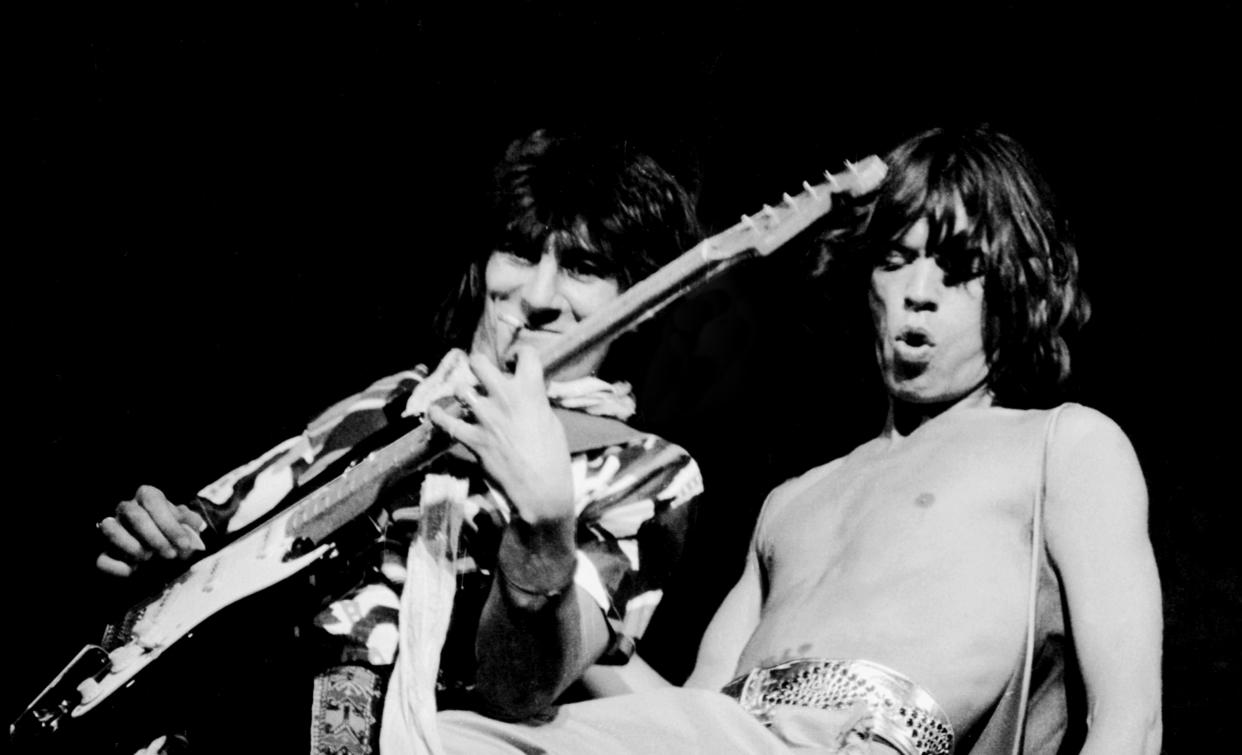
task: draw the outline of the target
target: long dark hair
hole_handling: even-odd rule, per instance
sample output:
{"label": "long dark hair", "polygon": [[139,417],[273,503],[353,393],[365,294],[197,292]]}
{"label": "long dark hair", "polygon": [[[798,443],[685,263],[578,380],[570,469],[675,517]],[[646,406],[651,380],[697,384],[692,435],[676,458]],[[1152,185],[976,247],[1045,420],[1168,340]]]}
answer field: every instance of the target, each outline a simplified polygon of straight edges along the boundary
{"label": "long dark hair", "polygon": [[539,129],[527,137],[511,143],[494,173],[494,185],[483,243],[471,259],[457,289],[439,315],[438,328],[447,345],[467,348],[483,308],[483,271],[492,252],[500,249],[537,260],[551,237],[558,252],[570,245],[588,249],[601,264],[598,275],[616,279],[623,291],[697,243],[702,233],[692,200],[685,189],[653,159],[624,141],[602,141],[574,135],[555,135]]}
{"label": "long dark hair", "polygon": [[[1057,215],[1053,194],[1034,166],[1029,154],[1013,139],[984,125],[965,129],[936,129],[920,134],[897,147],[885,158],[890,172],[877,191],[872,207],[854,241],[826,246],[817,270],[834,269],[854,284],[861,284],[861,274],[869,275],[878,257],[922,218],[929,224],[928,254],[939,257],[948,275],[963,264],[979,266],[965,271],[967,278],[981,273],[984,283],[984,345],[989,366],[988,385],[997,404],[1019,408],[1047,407],[1060,399],[1071,371],[1070,350],[1065,338],[1086,323],[1090,307],[1078,284],[1078,258],[1065,221]],[[959,208],[966,213],[964,231],[954,234]]]}

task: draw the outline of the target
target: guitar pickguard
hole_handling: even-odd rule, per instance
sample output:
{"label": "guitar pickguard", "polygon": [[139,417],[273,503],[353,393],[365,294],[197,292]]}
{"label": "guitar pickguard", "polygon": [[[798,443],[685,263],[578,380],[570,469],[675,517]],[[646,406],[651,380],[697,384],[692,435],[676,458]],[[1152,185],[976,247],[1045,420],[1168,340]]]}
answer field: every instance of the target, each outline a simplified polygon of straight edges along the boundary
{"label": "guitar pickguard", "polygon": [[108,654],[112,665],[101,678],[83,683],[79,688],[83,700],[70,712],[73,717],[82,716],[127,683],[175,642],[186,636],[206,620],[234,603],[286,580],[326,554],[333,546],[322,544],[294,558],[285,560],[295,543],[289,524],[303,506],[295,505],[223,549],[196,562],[181,576],[164,587],[154,600],[135,610],[130,638]]}

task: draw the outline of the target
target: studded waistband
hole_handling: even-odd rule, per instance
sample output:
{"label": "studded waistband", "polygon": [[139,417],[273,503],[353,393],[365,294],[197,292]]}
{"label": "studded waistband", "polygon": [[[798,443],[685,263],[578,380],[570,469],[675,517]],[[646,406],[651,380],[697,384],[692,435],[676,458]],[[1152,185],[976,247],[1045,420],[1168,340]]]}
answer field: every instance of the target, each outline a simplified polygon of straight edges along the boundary
{"label": "studded waistband", "polygon": [[738,700],[743,706],[762,721],[773,705],[788,705],[830,710],[849,708],[863,700],[872,714],[872,736],[882,739],[906,755],[951,755],[954,735],[950,720],[928,692],[900,673],[876,663],[860,660],[799,659],[764,668],[757,668],[727,684],[722,691]]}

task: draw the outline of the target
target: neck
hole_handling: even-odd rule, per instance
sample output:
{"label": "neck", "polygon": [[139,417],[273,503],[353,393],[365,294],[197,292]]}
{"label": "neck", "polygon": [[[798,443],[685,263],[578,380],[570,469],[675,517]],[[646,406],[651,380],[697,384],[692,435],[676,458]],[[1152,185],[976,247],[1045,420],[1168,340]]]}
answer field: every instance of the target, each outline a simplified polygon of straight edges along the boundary
{"label": "neck", "polygon": [[882,435],[894,441],[907,437],[924,425],[942,415],[964,409],[987,407],[993,404],[992,396],[986,384],[982,383],[965,394],[946,401],[927,403],[917,403],[907,402],[890,396],[888,416]]}

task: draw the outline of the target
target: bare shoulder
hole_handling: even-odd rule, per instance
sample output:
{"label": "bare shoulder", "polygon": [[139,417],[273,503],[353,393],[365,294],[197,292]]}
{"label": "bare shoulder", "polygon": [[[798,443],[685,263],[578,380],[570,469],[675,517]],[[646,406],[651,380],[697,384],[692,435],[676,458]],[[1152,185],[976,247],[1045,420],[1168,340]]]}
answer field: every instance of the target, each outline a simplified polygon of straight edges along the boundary
{"label": "bare shoulder", "polygon": [[1100,455],[1130,457],[1135,453],[1129,439],[1117,422],[1099,410],[1076,403],[1067,403],[1053,409],[1018,409],[992,408],[982,421],[987,424],[976,429],[981,433],[977,437],[988,443],[994,443],[1009,438],[1026,448],[1043,447],[1046,438],[1050,473],[1076,459],[1078,454],[1087,453],[1098,459]]}
{"label": "bare shoulder", "polygon": [[[1098,410],[1078,404],[1068,404],[1063,407],[1050,440],[1049,474],[1059,473],[1090,477],[1103,475],[1128,474],[1141,474],[1135,449],[1128,436],[1116,421]],[[1058,479],[1054,481],[1067,483],[1073,480]]]}
{"label": "bare shoulder", "polygon": [[1073,446],[1084,443],[1093,444],[1102,443],[1132,445],[1122,428],[1109,416],[1091,407],[1072,403],[1063,405],[1053,441],[1058,446]]}
{"label": "bare shoulder", "polygon": [[1133,444],[1119,424],[1099,410],[1071,403],[1062,409],[1050,441],[1047,463],[1047,513],[1051,524],[1061,523],[1068,529],[1090,524],[1115,526],[1124,520],[1145,524],[1147,507],[1146,485]]}

